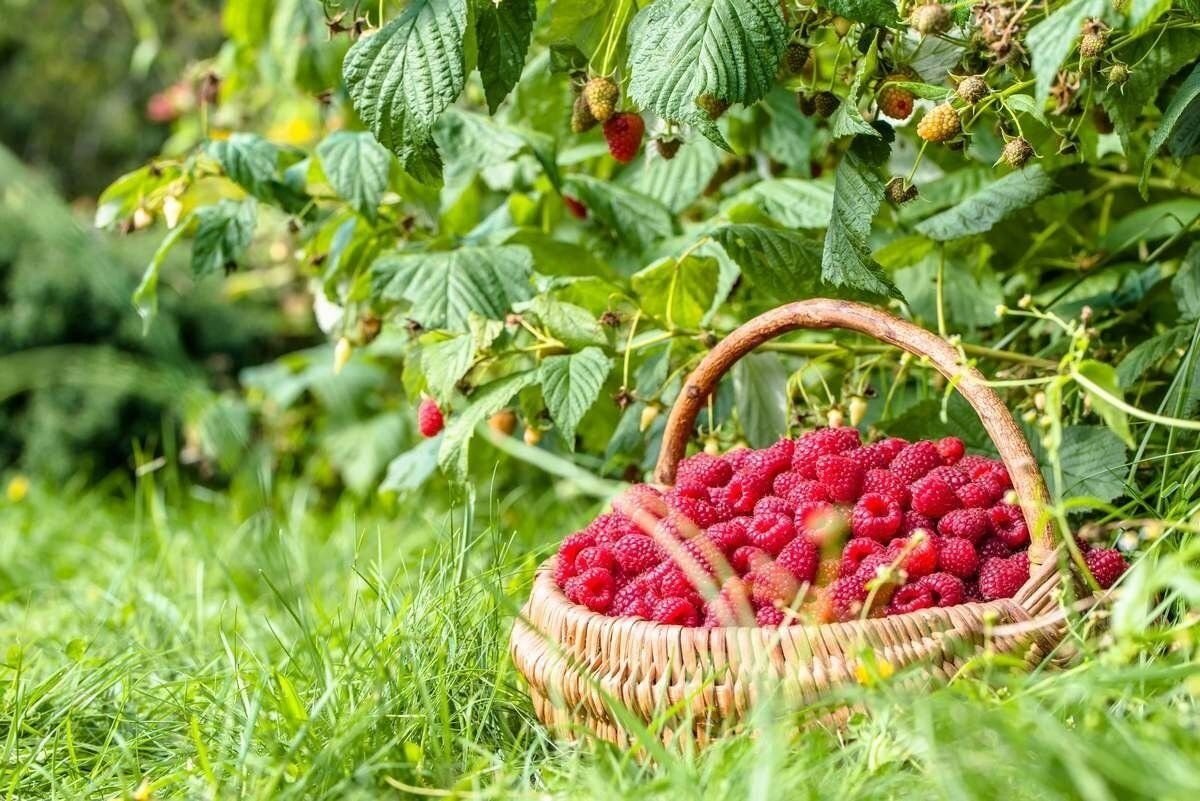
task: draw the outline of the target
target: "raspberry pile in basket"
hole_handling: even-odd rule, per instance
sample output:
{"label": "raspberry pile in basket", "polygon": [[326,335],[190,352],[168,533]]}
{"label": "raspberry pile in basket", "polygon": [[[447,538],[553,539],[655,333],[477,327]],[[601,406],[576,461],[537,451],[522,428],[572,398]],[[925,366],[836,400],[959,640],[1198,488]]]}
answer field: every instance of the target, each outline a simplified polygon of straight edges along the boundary
{"label": "raspberry pile in basket", "polygon": [[[770,626],[908,613],[926,608],[1013,597],[1029,577],[1029,532],[1005,468],[996,460],[966,453],[959,438],[913,442],[892,437],[864,445],[855,427],[819,429],[794,440],[784,439],[762,450],[741,449],[717,456],[700,453],[680,463],[674,487],[661,491],[648,485],[635,485],[614,502],[614,510],[562,541],[554,579],[570,600],[596,612],[690,626],[751,625]],[[1127,565],[1117,550],[1091,548],[1084,556],[1099,585],[1111,587]]]}

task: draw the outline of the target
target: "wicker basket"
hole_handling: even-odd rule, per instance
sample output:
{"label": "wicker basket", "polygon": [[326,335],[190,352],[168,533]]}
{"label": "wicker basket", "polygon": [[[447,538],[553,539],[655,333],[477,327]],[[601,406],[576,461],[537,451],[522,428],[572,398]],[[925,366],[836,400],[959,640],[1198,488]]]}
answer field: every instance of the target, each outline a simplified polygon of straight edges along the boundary
{"label": "wicker basket", "polygon": [[803,704],[855,680],[864,646],[896,668],[921,663],[936,678],[946,679],[981,649],[1021,654],[1029,663],[1042,658],[1062,637],[1062,616],[1048,613],[1055,608],[1060,576],[1045,511],[1046,487],[1027,443],[1007,408],[973,367],[961,363],[956,348],[935,334],[872,307],[848,301],[813,299],[787,304],[751,320],[720,342],[690,375],[668,419],[654,478],[662,485],[671,485],[707,397],[737,360],[770,339],[797,329],[845,329],[860,332],[929,360],[975,409],[1009,471],[1031,534],[1031,578],[1014,598],[849,622],[764,629],[750,626],[691,628],[598,614],[568,600],[553,582],[553,558],[539,568],[531,595],[512,631],[510,647],[515,666],[526,679],[539,719],[568,737],[588,731],[622,745],[630,740],[621,720],[660,721],[670,708],[701,744],[739,723],[754,701],[764,679],[776,682]]}

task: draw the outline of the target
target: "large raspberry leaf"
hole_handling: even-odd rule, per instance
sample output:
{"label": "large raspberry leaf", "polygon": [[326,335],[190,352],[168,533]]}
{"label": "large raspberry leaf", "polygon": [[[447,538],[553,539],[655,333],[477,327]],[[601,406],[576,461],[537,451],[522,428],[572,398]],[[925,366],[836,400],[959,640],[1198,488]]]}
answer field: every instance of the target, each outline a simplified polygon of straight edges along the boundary
{"label": "large raspberry leaf", "polygon": [[499,3],[489,1],[477,2],[475,7],[478,50],[478,67],[489,109],[492,114],[519,80],[530,41],[537,8],[535,0],[509,0]]}
{"label": "large raspberry leaf", "polygon": [[460,480],[466,477],[468,462],[468,447],[476,429],[489,417],[510,405],[513,398],[522,390],[538,382],[539,370],[528,370],[523,372],[511,374],[481,387],[472,395],[471,402],[466,408],[452,416],[443,434],[438,456],[438,463],[449,475]]}
{"label": "large raspberry leaf", "polygon": [[546,406],[560,433],[565,446],[573,450],[576,426],[597,399],[611,368],[611,360],[597,347],[589,347],[573,354],[552,356],[545,359],[538,370]]}
{"label": "large raspberry leaf", "polygon": [[776,71],[788,37],[777,0],[659,0],[639,12],[631,27],[629,65],[631,76],[628,93],[635,104],[666,119],[692,124],[717,145],[729,149],[715,124],[695,103],[702,94],[733,103],[752,103],[765,96],[774,83]]}
{"label": "large raspberry leaf", "polygon": [[826,235],[822,257],[822,278],[833,286],[857,290],[872,295],[902,298],[901,294],[872,256],[870,237],[872,221],[881,204],[884,188],[883,183],[868,160],[853,147],[843,158],[836,171],[833,210]]}
{"label": "large raspberry leaf", "polygon": [[368,133],[360,132],[337,131],[325,138],[317,147],[316,152],[327,180],[340,197],[349,202],[357,212],[374,222],[380,201],[387,186],[392,155]]}
{"label": "large raspberry leaf", "polygon": [[1054,181],[1040,165],[1033,165],[1011,173],[970,195],[952,207],[928,218],[915,227],[918,232],[938,242],[989,231],[997,223],[1015,212],[1028,207],[1055,189]]}
{"label": "large raspberry leaf", "polygon": [[1036,79],[1035,95],[1039,104],[1044,103],[1060,69],[1080,38],[1082,22],[1087,18],[1102,16],[1107,4],[1104,0],[1073,0],[1056,10],[1030,29],[1026,38],[1026,45],[1031,55],[1031,67]]}

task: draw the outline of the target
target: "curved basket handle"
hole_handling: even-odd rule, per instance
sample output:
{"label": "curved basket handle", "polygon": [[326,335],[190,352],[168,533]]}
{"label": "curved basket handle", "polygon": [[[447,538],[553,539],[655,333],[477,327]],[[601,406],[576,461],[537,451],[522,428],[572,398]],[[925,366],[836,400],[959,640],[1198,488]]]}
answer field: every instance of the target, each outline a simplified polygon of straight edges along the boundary
{"label": "curved basket handle", "polygon": [[678,464],[685,454],[697,416],[722,376],[741,358],[766,341],[798,329],[844,329],[859,332],[918,356],[927,357],[941,374],[956,383],[956,389],[975,410],[1011,476],[1034,544],[1044,549],[1054,548],[1049,525],[1037,526],[1041,508],[1049,501],[1046,486],[1027,442],[1008,409],[976,369],[959,361],[958,351],[940,336],[874,307],[850,301],[816,298],[787,304],[753,318],[729,334],[711,350],[688,377],[668,417],[654,478],[659,484],[673,484]]}

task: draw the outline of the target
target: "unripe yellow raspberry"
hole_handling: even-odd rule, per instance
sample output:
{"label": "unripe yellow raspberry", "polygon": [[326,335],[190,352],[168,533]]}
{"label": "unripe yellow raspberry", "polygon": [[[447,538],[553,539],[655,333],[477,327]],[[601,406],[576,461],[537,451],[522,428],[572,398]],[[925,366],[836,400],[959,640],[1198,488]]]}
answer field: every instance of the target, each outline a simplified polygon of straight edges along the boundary
{"label": "unripe yellow raspberry", "polygon": [[961,130],[961,126],[957,111],[948,103],[942,103],[927,112],[917,125],[917,133],[923,139],[929,142],[945,142],[957,136]]}

